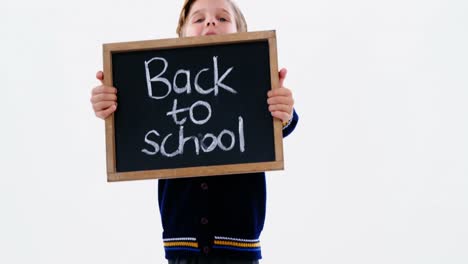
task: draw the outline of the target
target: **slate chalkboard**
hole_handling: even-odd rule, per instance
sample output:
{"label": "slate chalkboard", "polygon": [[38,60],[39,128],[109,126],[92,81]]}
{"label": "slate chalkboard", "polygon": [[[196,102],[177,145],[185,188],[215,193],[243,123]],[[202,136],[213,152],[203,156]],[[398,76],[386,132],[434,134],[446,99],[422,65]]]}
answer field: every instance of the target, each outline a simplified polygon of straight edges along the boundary
{"label": "slate chalkboard", "polygon": [[118,110],[106,120],[106,132],[108,171],[108,180],[113,181],[162,178],[188,177],[252,172],[279,169],[283,168],[281,125],[268,112],[267,91],[276,88],[278,80],[275,31],[260,32],[231,34],[227,35],[104,44],[104,59],[105,83],[118,88]]}

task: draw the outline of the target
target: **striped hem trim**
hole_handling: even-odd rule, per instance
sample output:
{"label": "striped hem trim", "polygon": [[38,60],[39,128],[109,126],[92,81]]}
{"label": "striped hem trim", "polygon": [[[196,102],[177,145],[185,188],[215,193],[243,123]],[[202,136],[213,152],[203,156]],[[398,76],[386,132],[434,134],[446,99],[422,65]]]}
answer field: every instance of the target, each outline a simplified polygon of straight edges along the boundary
{"label": "striped hem trim", "polygon": [[258,252],[261,251],[261,248],[241,248],[225,246],[216,246],[216,245],[212,247],[215,249],[225,249],[239,251]]}
{"label": "striped hem trim", "polygon": [[260,251],[261,248],[260,245],[259,239],[251,239],[233,238],[229,237],[215,236],[214,244],[213,248],[228,249],[232,250],[245,251]]}
{"label": "striped hem trim", "polygon": [[187,251],[200,252],[200,249],[191,248],[179,247],[174,247],[170,248],[165,248],[166,251]]}
{"label": "striped hem trim", "polygon": [[243,242],[258,243],[259,241],[259,239],[247,239],[233,238],[229,237],[215,236],[215,240],[225,240],[230,241]]}
{"label": "striped hem trim", "polygon": [[184,246],[189,247],[198,248],[198,243],[196,242],[164,242],[164,246],[167,247],[175,247]]}
{"label": "striped hem trim", "polygon": [[192,237],[183,237],[179,238],[164,238],[163,240],[164,242],[175,241],[196,241],[196,238]]}
{"label": "striped hem trim", "polygon": [[198,243],[195,238],[189,237],[182,237],[180,238],[167,238],[163,239],[164,245],[165,250],[179,250],[196,251],[200,251]]}

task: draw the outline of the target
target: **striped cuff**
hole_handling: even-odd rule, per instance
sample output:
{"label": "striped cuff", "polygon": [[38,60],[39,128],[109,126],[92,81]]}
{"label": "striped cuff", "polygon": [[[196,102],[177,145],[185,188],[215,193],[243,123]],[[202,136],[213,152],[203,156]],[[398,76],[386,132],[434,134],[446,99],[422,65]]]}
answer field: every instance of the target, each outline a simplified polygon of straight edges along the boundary
{"label": "striped cuff", "polygon": [[291,115],[291,118],[286,122],[282,122],[282,127],[283,129],[287,128],[291,123],[293,118]]}

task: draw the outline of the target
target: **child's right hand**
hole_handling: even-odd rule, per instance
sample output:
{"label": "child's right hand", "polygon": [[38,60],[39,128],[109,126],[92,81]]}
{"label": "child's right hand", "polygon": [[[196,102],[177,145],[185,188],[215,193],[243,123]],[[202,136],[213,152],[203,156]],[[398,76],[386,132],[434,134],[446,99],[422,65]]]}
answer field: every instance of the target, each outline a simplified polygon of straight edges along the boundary
{"label": "child's right hand", "polygon": [[103,82],[104,78],[104,74],[101,70],[96,73],[96,77],[101,83],[101,85],[97,86],[92,89],[92,93],[90,101],[91,101],[92,105],[94,111],[96,116],[102,119],[105,119],[115,111],[117,107],[117,88],[110,86],[105,86]]}

